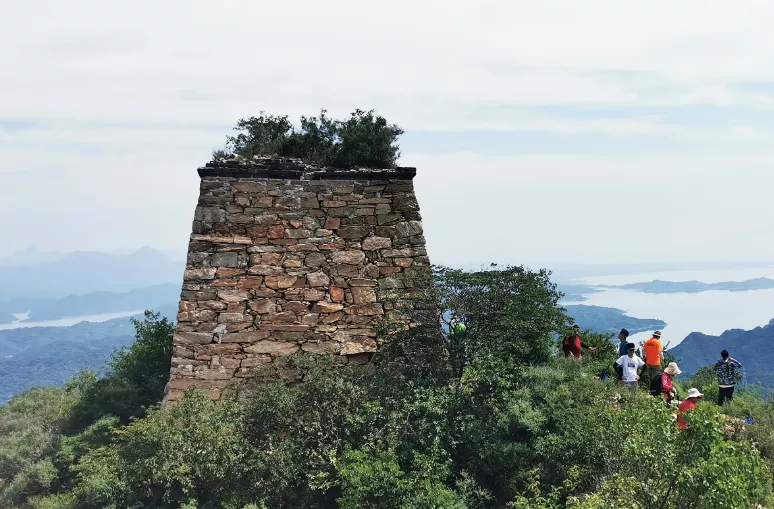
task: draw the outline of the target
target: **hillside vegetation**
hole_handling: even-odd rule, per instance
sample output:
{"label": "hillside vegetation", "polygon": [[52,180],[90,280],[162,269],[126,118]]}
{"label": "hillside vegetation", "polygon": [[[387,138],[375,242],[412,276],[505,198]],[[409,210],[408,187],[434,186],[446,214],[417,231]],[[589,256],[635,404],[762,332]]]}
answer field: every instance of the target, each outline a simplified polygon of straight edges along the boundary
{"label": "hillside vegetation", "polygon": [[136,324],[137,341],[114,358],[104,379],[85,373],[64,387],[27,391],[0,408],[0,507],[54,509],[99,508],[516,508],[520,509],[601,508],[745,508],[771,503],[774,450],[774,410],[752,394],[739,394],[725,413],[755,417],[755,424],[730,426],[715,404],[704,402],[686,416],[690,428],[678,432],[672,410],[642,392],[620,394],[616,382],[593,377],[618,356],[608,336],[584,332],[584,342],[597,347],[580,361],[558,357],[556,335],[562,335],[569,320],[557,305],[560,295],[546,273],[510,267],[470,273],[436,267],[432,295],[440,310],[462,319],[468,330],[451,334],[431,324],[396,335],[377,363],[364,368],[335,365],[331,359],[291,357],[284,368],[303,374],[303,385],[253,381],[228,400],[213,403],[206,395],[192,390],[173,408],[156,409],[169,370],[172,324],[152,314]]}

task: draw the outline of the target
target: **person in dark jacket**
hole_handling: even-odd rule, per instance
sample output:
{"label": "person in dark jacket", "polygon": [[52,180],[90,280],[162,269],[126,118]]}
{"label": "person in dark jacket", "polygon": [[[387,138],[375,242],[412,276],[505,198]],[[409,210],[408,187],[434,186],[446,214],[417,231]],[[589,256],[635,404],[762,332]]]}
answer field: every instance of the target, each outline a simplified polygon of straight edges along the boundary
{"label": "person in dark jacket", "polygon": [[571,357],[581,359],[582,357],[582,349],[585,348],[591,351],[596,351],[596,348],[587,345],[583,343],[579,335],[580,331],[580,327],[578,325],[574,325],[571,334],[565,337],[562,343],[562,349],[565,357]]}
{"label": "person in dark jacket", "polygon": [[619,347],[619,357],[627,355],[627,350],[626,346],[628,341],[629,332],[627,329],[623,328],[618,336],[619,342],[620,340]]}
{"label": "person in dark jacket", "polygon": [[[619,342],[619,358],[623,356],[627,355],[627,348],[629,332],[627,329],[623,328],[618,336]],[[618,381],[623,381],[623,371],[622,367],[618,364],[614,364],[614,368],[616,372]]]}
{"label": "person in dark jacket", "polygon": [[718,405],[722,406],[726,400],[731,402],[734,390],[737,380],[737,375],[736,368],[742,368],[742,365],[736,360],[730,357],[728,351],[724,349],[721,353],[721,360],[715,364],[714,369],[718,378],[719,388]]}

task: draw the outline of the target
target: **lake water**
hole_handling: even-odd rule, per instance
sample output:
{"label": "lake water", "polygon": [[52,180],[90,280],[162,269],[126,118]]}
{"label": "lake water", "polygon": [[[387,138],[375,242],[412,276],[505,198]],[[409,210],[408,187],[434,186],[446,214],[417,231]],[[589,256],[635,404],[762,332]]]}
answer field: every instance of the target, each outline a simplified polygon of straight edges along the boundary
{"label": "lake water", "polygon": [[[587,295],[588,300],[578,304],[594,305],[618,308],[635,317],[661,319],[669,324],[663,329],[662,340],[664,344],[677,345],[691,332],[700,332],[711,335],[718,335],[729,329],[750,329],[768,324],[774,316],[774,289],[746,291],[742,292],[712,291],[693,293],[671,293],[659,294],[613,289],[606,289],[601,292]],[[774,278],[774,268],[741,269],[702,271],[679,271],[601,276],[580,279],[576,282],[592,285],[618,285],[656,280],[673,281],[687,281],[694,280],[709,283],[729,281],[741,281],[762,277]],[[631,335],[632,340],[638,344],[649,337],[649,332]]]}
{"label": "lake water", "polygon": [[104,322],[112,319],[132,316],[142,314],[144,310],[137,310],[133,311],[129,311],[112,313],[108,313],[70,317],[56,320],[42,321],[36,322],[32,321],[28,322],[16,322],[8,324],[0,324],[0,330],[4,330],[33,327],[65,327],[74,325],[81,322]]}

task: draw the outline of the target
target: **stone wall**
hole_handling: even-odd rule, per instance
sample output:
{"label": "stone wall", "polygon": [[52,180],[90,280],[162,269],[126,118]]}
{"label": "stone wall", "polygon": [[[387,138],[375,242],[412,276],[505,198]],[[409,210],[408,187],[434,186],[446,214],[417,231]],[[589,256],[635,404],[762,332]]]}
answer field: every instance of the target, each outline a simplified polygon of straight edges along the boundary
{"label": "stone wall", "polygon": [[199,201],[195,213],[176,327],[170,380],[165,391],[164,404],[177,399],[191,385],[205,389],[217,400],[236,381],[254,376],[257,368],[298,352],[335,355],[342,362],[367,362],[378,346],[376,327],[386,320],[409,324],[406,301],[417,294],[419,277],[429,267],[418,204],[412,187],[416,169],[339,171],[321,170],[288,159],[265,159],[247,165],[220,163],[198,169],[201,180]]}

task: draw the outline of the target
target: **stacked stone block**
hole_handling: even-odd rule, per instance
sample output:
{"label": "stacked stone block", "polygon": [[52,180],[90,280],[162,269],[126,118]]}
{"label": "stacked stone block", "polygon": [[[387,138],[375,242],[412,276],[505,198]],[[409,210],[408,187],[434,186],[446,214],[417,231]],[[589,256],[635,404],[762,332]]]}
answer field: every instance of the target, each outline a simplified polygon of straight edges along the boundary
{"label": "stacked stone block", "polygon": [[202,180],[194,219],[176,327],[170,380],[165,391],[164,403],[177,399],[192,385],[207,390],[216,400],[236,381],[256,375],[258,368],[299,352],[310,354],[332,354],[342,362],[364,363],[378,348],[377,327],[386,321],[411,325],[406,303],[420,295],[419,283],[429,267],[418,204],[413,189],[414,169],[336,171],[322,170],[288,159],[266,159],[245,164],[212,164],[198,170]]}

